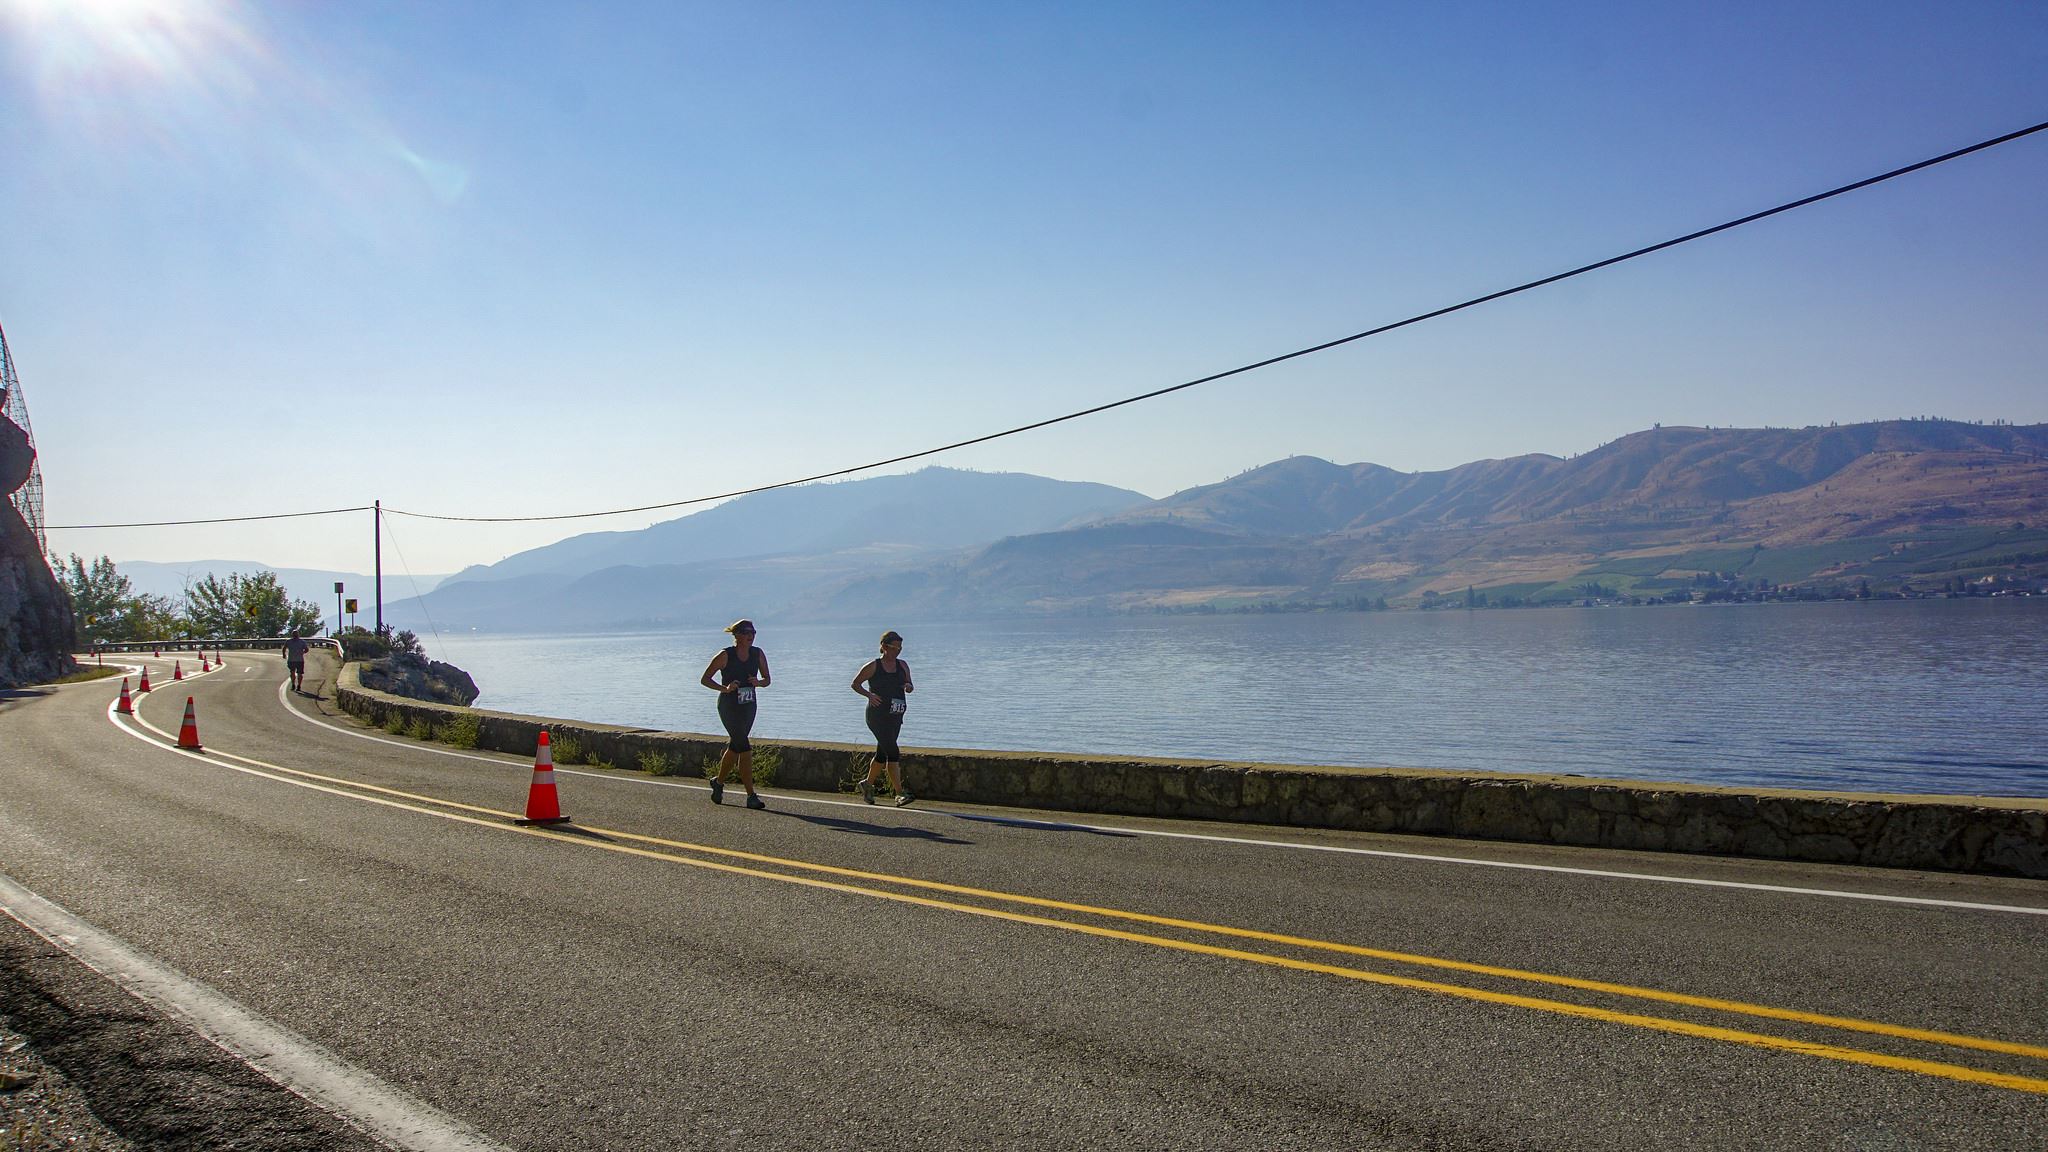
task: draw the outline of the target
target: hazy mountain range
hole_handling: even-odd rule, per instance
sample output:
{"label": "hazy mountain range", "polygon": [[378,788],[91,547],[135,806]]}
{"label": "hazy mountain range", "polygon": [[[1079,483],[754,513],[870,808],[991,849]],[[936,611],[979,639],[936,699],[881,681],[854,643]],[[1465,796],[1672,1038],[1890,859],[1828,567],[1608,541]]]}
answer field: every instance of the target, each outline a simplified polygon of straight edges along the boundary
{"label": "hazy mountain range", "polygon": [[744,614],[790,620],[862,620],[990,614],[1412,604],[1472,588],[1500,600],[1570,599],[1585,584],[1650,595],[1713,574],[1796,584],[1868,580],[1880,587],[1979,577],[1988,572],[2048,573],[2048,427],[1918,420],[1795,429],[1650,428],[1572,458],[1535,454],[1419,473],[1297,456],[1161,499],[1100,485],[945,469],[760,493],[636,532],[590,533],[459,573],[419,600],[391,600],[386,616],[402,626],[497,630],[706,626]]}

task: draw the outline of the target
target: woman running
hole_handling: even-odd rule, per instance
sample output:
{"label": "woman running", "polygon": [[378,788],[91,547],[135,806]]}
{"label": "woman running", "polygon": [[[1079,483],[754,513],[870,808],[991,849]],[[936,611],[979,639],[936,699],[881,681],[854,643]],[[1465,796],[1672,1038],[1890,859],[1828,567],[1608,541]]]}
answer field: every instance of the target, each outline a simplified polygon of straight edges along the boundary
{"label": "woman running", "polygon": [[[736,762],[747,795],[746,807],[753,810],[767,807],[755,790],[751,767],[751,746],[749,735],[757,713],[755,690],[769,685],[771,677],[764,651],[752,645],[756,631],[752,621],[743,618],[723,630],[732,635],[735,642],[714,656],[700,679],[700,684],[719,693],[718,713],[729,739],[711,786],[711,799],[722,804],[725,781]],[[714,673],[720,677],[719,682],[713,682]]]}
{"label": "woman running", "polygon": [[892,629],[881,636],[879,657],[866,663],[857,673],[851,684],[852,690],[867,699],[866,722],[878,743],[867,777],[858,785],[864,800],[873,805],[880,773],[886,770],[898,807],[910,804],[915,798],[903,788],[900,770],[901,756],[897,741],[906,711],[906,696],[914,689],[909,666],[899,658],[904,639]]}

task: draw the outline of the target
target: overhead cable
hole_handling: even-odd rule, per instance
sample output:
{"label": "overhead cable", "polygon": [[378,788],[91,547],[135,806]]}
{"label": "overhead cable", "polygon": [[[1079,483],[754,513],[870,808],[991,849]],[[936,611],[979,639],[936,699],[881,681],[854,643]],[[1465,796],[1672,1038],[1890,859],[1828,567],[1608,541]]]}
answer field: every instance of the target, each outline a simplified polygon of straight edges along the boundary
{"label": "overhead cable", "polygon": [[[384,513],[431,520],[485,523],[539,522],[596,518],[679,508],[843,477],[985,443],[1112,410],[1338,347],[1589,273],[1827,200],[2048,130],[2048,120],[1889,171],[1634,250],[1335,339],[1187,381],[1061,415],[919,451],[775,483],[684,499],[601,511],[521,516],[464,516],[415,512],[384,506]],[[52,526],[56,529],[148,527],[232,522],[367,511],[368,506],[349,509],[203,520],[125,524]]]}
{"label": "overhead cable", "polygon": [[1719,233],[1870,186],[2047,130],[2047,121],[1976,144],[1645,247],[1363,331],[1203,377],[1066,414],[924,450],[800,478],[695,498],[595,512],[495,517],[439,515],[403,511],[386,506],[384,511],[424,519],[489,523],[570,520],[639,513],[700,504],[836,478],[972,446],[1115,409],[1309,355],[1558,282]]}
{"label": "overhead cable", "polygon": [[355,507],[299,512],[263,514],[233,517],[151,522],[62,525],[48,526],[48,530],[78,530],[200,525],[322,516],[373,511],[371,506]]}

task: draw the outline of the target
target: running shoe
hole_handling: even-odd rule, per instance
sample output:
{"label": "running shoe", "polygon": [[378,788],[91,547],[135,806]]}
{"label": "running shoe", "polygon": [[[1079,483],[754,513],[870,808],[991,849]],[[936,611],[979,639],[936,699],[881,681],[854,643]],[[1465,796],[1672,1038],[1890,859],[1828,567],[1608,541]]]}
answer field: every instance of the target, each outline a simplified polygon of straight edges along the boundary
{"label": "running shoe", "polygon": [[750,794],[747,797],[745,806],[749,809],[761,810],[767,807],[764,801],[758,795]]}
{"label": "running shoe", "polygon": [[714,804],[722,804],[722,800],[724,788],[724,782],[722,778],[714,778],[710,784],[711,798]]}
{"label": "running shoe", "polygon": [[864,780],[859,783],[859,790],[865,802],[871,805],[875,803],[875,787],[872,781]]}
{"label": "running shoe", "polygon": [[915,797],[907,792],[899,793],[894,806],[900,807],[907,806],[914,802]]}

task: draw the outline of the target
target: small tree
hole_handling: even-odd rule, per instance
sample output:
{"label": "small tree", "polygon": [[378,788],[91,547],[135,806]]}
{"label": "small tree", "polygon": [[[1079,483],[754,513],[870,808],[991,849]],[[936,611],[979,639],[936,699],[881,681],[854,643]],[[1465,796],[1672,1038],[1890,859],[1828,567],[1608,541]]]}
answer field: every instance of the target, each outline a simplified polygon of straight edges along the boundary
{"label": "small tree", "polygon": [[211,574],[187,589],[187,626],[194,636],[266,636],[311,634],[318,631],[325,619],[319,607],[306,601],[290,601],[274,572],[265,571],[249,576],[230,574],[225,581]]}
{"label": "small tree", "polygon": [[57,566],[56,575],[72,602],[77,642],[81,647],[103,641],[110,642],[130,639],[122,631],[127,619],[126,607],[134,600],[130,579],[119,574],[109,557],[103,555],[88,565],[75,553],[70,555],[68,561]]}

